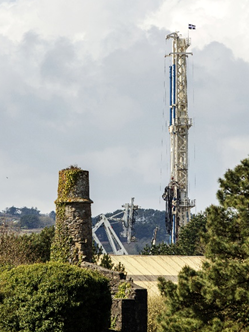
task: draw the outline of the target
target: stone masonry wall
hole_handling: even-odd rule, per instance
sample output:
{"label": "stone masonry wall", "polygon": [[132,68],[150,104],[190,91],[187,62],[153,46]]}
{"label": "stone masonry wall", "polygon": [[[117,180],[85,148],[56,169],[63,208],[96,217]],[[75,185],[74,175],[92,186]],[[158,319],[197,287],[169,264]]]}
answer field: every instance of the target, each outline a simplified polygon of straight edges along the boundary
{"label": "stone masonry wall", "polygon": [[91,209],[91,205],[92,201],[89,197],[89,175],[88,171],[83,170],[77,167],[72,166],[59,172],[58,197],[55,202],[56,206],[56,224],[55,239],[51,249],[51,256],[52,260],[68,262],[75,264],[85,261],[91,261],[92,257],[92,232]]}
{"label": "stone masonry wall", "polygon": [[75,202],[70,203],[66,203],[65,210],[65,222],[68,229],[72,244],[71,247],[71,259],[73,259],[75,263],[79,261],[91,261],[92,257],[92,233],[91,208],[90,204]]}
{"label": "stone masonry wall", "polygon": [[51,260],[76,264],[80,264],[82,268],[97,270],[109,279],[112,296],[112,304],[111,315],[115,331],[128,332],[147,332],[147,290],[135,285],[132,280],[128,281],[130,286],[128,299],[116,299],[114,295],[118,293],[119,285],[125,282],[126,274],[115,271],[111,271],[90,263],[92,260],[92,234],[91,205],[92,201],[89,197],[89,176],[88,171],[84,171],[77,167],[71,166],[72,167],[59,171],[58,197],[55,202],[56,206],[56,223],[55,238],[51,248]]}
{"label": "stone masonry wall", "polygon": [[115,294],[117,293],[119,285],[126,281],[126,274],[106,269],[94,264],[83,262],[80,267],[84,268],[96,270],[107,277],[110,281],[110,285],[112,296],[111,318],[113,323],[113,331],[128,332],[147,332],[147,290],[133,283],[134,282],[130,279],[127,281],[131,284],[131,288],[129,294],[129,298],[123,299],[115,298]]}

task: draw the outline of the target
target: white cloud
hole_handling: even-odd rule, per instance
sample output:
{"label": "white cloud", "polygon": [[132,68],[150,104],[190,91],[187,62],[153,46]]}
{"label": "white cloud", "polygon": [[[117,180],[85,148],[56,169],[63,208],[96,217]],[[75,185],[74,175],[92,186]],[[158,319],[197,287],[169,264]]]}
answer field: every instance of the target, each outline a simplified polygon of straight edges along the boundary
{"label": "white cloud", "polygon": [[142,178],[144,184],[154,184],[158,185],[160,156],[160,148],[148,148],[140,149],[118,146],[120,147],[109,147],[99,151],[88,152],[87,154],[81,156],[81,160],[88,160],[89,167],[99,174],[103,177],[109,178],[122,177],[123,172],[128,172],[131,178],[125,178],[126,181],[132,182],[135,177]]}
{"label": "white cloud", "polygon": [[237,134],[236,136],[232,136],[227,138],[223,140],[220,140],[219,145],[221,153],[221,157],[223,168],[226,169],[235,167],[238,163],[238,161],[242,160],[248,157],[249,155],[249,135],[244,132],[242,135]]}
{"label": "white cloud", "polygon": [[[190,164],[189,173],[191,199],[197,198],[197,209],[203,209],[215,200],[218,179],[228,167],[232,167],[247,155],[248,109],[248,96],[246,80],[249,73],[247,48],[248,10],[245,2],[240,7],[232,1],[154,1],[150,0],[89,2],[76,0],[70,3],[63,0],[38,0],[0,1],[0,157],[0,207],[34,205],[44,212],[48,212],[54,208],[58,171],[74,163],[90,171],[91,193],[94,203],[93,214],[115,210],[135,195],[137,204],[143,207],[164,209],[164,203],[160,198],[169,176],[167,166],[169,154],[165,156],[162,164],[160,160],[165,148],[161,146],[161,139],[169,140],[167,131],[161,132],[162,124],[166,120],[161,115],[163,109],[167,119],[168,106],[164,104],[164,84],[168,85],[168,73],[164,74],[165,34],[179,29],[186,36],[188,23],[196,24],[197,30],[191,32],[193,57],[188,59],[189,99],[189,116],[194,118],[195,126],[190,130],[189,137]],[[160,168],[163,174],[160,178]]]}
{"label": "white cloud", "polygon": [[180,31],[186,38],[188,34],[188,23],[195,24],[197,29],[189,33],[192,40],[192,45],[201,49],[206,45],[214,41],[217,41],[224,44],[233,50],[236,57],[240,57],[248,61],[249,59],[247,48],[249,28],[248,23],[249,11],[248,0],[245,1],[239,4],[231,0],[220,1],[214,0],[191,0],[185,1],[174,0],[170,1],[163,1],[161,7],[156,11],[149,14],[142,25],[144,28],[152,26],[156,26],[160,28],[167,27],[171,32]]}
{"label": "white cloud", "polygon": [[130,45],[129,39],[125,38],[128,34],[133,41],[135,36],[132,36],[132,27],[136,26],[137,22],[143,19],[144,15],[158,6],[159,0],[155,1],[127,1],[125,2],[118,0],[91,2],[76,0],[72,3],[64,0],[39,0],[30,1],[28,0],[18,0],[15,2],[6,2],[0,3],[0,31],[5,36],[16,42],[20,42],[24,34],[32,30],[46,39],[51,39],[63,36],[69,38],[74,42],[79,41],[86,43],[85,52],[99,57],[105,55],[108,48],[106,44],[106,39],[110,34],[119,46],[115,46],[109,37],[109,42],[115,47],[122,47],[126,44]]}

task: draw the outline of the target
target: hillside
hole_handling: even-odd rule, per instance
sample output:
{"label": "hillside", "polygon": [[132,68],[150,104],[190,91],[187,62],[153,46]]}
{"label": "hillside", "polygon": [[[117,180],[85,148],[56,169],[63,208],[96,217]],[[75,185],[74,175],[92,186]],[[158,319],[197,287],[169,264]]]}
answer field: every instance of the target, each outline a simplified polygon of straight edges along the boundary
{"label": "hillside", "polygon": [[[156,243],[164,242],[167,241],[165,225],[165,212],[151,209],[140,209],[136,211],[134,228],[133,233],[134,237],[134,241],[129,244],[127,244],[126,238],[122,235],[123,230],[121,221],[110,222],[115,232],[118,236],[129,254],[138,254],[148,244],[150,244],[155,228],[158,227]],[[37,208],[26,208],[28,207],[18,208],[13,206],[6,209],[0,213],[0,223],[7,224],[13,228],[17,228],[22,230],[22,232],[39,232],[42,228],[55,224],[55,212],[53,211],[47,215],[41,214]],[[108,241],[104,228],[102,226],[97,232],[98,237],[103,244],[107,252],[111,252],[111,248]],[[93,225],[99,220],[99,216],[92,217]],[[121,210],[117,210],[112,213],[106,214],[107,217],[123,211]]]}
{"label": "hillside", "polygon": [[38,230],[54,225],[55,221],[55,213],[56,212],[52,211],[48,214],[41,214],[39,210],[35,206],[35,208],[31,207],[31,208],[24,207],[20,208],[13,206],[9,208],[7,207],[4,211],[0,212],[0,224],[5,224],[12,228],[18,228],[23,230],[27,230],[34,229]]}
{"label": "hillside", "polygon": [[[129,254],[139,254],[146,244],[150,244],[152,239],[155,228],[158,227],[156,242],[158,243],[167,241],[168,239],[166,235],[165,222],[165,212],[151,209],[140,209],[136,211],[136,215],[134,227],[134,233],[135,241],[127,245],[126,238],[122,234],[123,230],[121,222],[114,222],[110,221],[111,224],[115,232],[118,236]],[[99,239],[104,246],[107,252],[112,252],[103,226],[97,231],[97,235]],[[93,222],[93,226],[99,220],[99,216],[92,218]],[[107,217],[122,211],[118,210],[106,215]]]}

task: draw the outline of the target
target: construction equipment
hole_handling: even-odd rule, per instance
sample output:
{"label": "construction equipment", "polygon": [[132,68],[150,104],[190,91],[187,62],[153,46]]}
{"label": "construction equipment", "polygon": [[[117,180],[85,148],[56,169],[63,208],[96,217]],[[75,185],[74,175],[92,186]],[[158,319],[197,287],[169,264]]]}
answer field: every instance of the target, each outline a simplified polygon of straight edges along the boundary
{"label": "construction equipment", "polygon": [[100,217],[101,219],[97,222],[93,228],[92,232],[93,234],[93,239],[102,250],[102,251],[105,255],[107,253],[104,247],[98,238],[96,234],[96,232],[100,226],[104,226],[105,230],[114,255],[128,255],[128,253],[124,247],[122,243],[113,229],[109,221],[106,216],[102,214]]}
{"label": "construction equipment", "polygon": [[[123,230],[121,235],[127,238],[128,245],[132,241],[134,241],[134,232],[135,216],[135,212],[138,208],[138,206],[134,204],[134,198],[131,198],[131,204],[127,203],[122,206],[125,209],[113,215],[108,217],[103,214],[100,215],[100,219],[95,225],[92,230],[94,240],[106,255],[106,251],[98,237],[96,233],[99,227],[103,226],[105,230],[107,237],[112,249],[114,255],[128,255],[128,253],[112,227],[110,221],[117,221],[122,222]],[[123,215],[121,218],[117,216]]]}
{"label": "construction equipment", "polygon": [[155,246],[156,244],[157,233],[159,228],[157,227],[156,227],[153,232],[153,236],[151,240],[151,246]]}
{"label": "construction equipment", "polygon": [[166,202],[166,229],[170,239],[170,243],[175,243],[178,238],[180,227],[185,226],[191,218],[190,209],[195,206],[195,200],[188,199],[188,133],[189,129],[192,125],[192,120],[188,116],[187,83],[187,77],[186,58],[193,53],[185,52],[190,45],[190,39],[180,37],[179,33],[175,32],[166,36],[166,39],[173,39],[172,44],[172,52],[165,56],[171,57],[172,63],[169,68],[169,75],[170,81],[169,88],[170,92],[169,94],[170,112],[169,120],[170,148],[170,181],[164,192],[162,197]]}

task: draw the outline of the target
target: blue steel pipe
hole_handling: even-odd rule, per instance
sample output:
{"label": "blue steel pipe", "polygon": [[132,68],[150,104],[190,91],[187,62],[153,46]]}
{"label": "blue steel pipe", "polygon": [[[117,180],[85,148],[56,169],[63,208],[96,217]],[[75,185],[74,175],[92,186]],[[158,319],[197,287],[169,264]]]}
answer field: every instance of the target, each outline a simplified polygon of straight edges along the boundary
{"label": "blue steel pipe", "polygon": [[[175,86],[176,81],[175,68],[175,64],[173,64],[172,68],[173,66],[173,105],[175,105],[176,98],[175,98],[176,96],[175,89],[176,91]],[[175,119],[175,106],[173,106],[173,119]]]}
{"label": "blue steel pipe", "polygon": [[169,70],[170,86],[170,127],[172,124],[172,66],[169,66]]}
{"label": "blue steel pipe", "polygon": [[172,236],[172,240],[175,245],[176,242],[176,238],[175,234],[176,236],[175,231],[175,214],[173,216],[172,229],[173,233]]}

